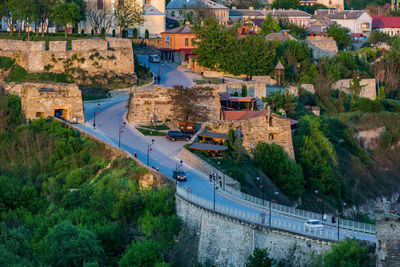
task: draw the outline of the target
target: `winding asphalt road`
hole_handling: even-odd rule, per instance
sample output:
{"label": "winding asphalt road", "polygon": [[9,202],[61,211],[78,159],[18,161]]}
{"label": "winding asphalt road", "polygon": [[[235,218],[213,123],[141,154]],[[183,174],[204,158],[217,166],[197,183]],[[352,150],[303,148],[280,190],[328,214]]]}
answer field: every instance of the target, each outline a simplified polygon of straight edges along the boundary
{"label": "winding asphalt road", "polygon": [[[101,101],[89,101],[84,103],[85,111],[85,124],[77,126],[83,130],[115,146],[118,146],[119,127],[124,123],[124,117],[127,112],[127,104],[128,95],[122,95]],[[160,172],[172,179],[172,174],[180,160],[177,156],[185,142],[170,142],[164,137],[152,137],[144,136],[139,132],[126,124],[124,131],[121,135],[121,148],[132,154],[137,153],[137,158],[145,164],[147,160],[147,145],[151,142],[151,138],[155,140],[150,153],[150,166],[158,167]],[[178,183],[178,187],[190,188],[193,194],[208,200],[213,201],[214,197],[213,185],[209,182],[208,175],[203,173],[184,162],[183,169],[187,174],[189,180],[185,183]],[[185,74],[169,65],[165,65],[161,73],[162,79],[161,85],[170,86],[177,84],[182,84],[186,86],[191,86],[191,81]],[[215,193],[215,202],[229,207],[259,215],[260,210],[250,206],[244,205],[226,198],[222,195]],[[305,220],[273,212],[271,217],[292,224],[296,224],[301,228],[304,224]],[[358,239],[376,242],[373,235],[349,231],[347,232]],[[324,231],[336,231],[335,227],[326,226]],[[96,128],[93,128],[94,116],[94,110],[96,110]],[[151,70],[157,69],[159,64],[151,64]],[[345,231],[341,231],[341,238],[345,237]]]}

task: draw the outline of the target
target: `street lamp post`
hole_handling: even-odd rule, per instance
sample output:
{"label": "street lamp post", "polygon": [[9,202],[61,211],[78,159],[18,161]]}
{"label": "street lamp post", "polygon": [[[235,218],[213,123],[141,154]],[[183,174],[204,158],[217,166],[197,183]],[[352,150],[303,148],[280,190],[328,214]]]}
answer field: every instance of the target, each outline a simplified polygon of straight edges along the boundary
{"label": "street lamp post", "polygon": [[216,185],[215,180],[216,182],[216,177],[214,177],[213,180],[214,180],[213,185],[213,209],[215,213],[215,195]]}
{"label": "street lamp post", "polygon": [[[337,238],[339,242],[340,239],[340,216],[343,214],[339,212],[338,213],[337,231]],[[345,207],[347,203],[345,202],[343,202],[343,207]]]}
{"label": "street lamp post", "polygon": [[154,143],[154,139],[152,139],[151,142],[148,142],[147,147],[147,166],[149,166],[150,151],[153,149],[151,148]]}
{"label": "street lamp post", "polygon": [[118,145],[119,149],[120,148],[121,134],[123,132],[122,128],[125,127],[126,123],[127,122],[123,122],[123,123],[119,128],[119,132]]}
{"label": "street lamp post", "polygon": [[[272,203],[273,203],[276,201],[273,199],[272,198],[269,204],[269,225],[271,228],[271,217]],[[279,193],[280,192],[276,191],[273,193],[277,196]]]}
{"label": "street lamp post", "polygon": [[183,161],[181,159],[178,165],[178,162],[176,165],[176,171],[175,169],[176,175],[176,180],[175,178],[176,182],[176,188],[178,185],[178,178],[177,180],[178,170],[179,170],[181,169],[183,165]]}
{"label": "street lamp post", "polygon": [[[94,111],[94,115],[93,128],[97,127],[96,126],[96,114],[99,112],[96,111],[96,107],[95,105]],[[100,107],[100,103],[98,103],[97,106],[98,109]]]}
{"label": "street lamp post", "polygon": [[[264,186],[265,185],[261,184],[259,186],[260,189],[262,189],[262,200],[263,200],[262,204],[264,207],[264,198],[265,200],[264,195]],[[260,178],[261,177],[258,177],[256,178],[259,183],[260,183]]]}
{"label": "street lamp post", "polygon": [[[322,198],[318,198],[317,201],[318,202],[320,202],[322,207],[321,210],[322,214],[321,212],[321,221],[323,221],[324,213],[324,205],[323,200]],[[315,192],[318,196],[319,191],[318,193],[318,190],[315,190]]]}
{"label": "street lamp post", "polygon": [[[223,174],[222,189],[225,190],[225,170],[223,168],[222,172]],[[220,161],[218,161],[218,164],[220,170]]]}

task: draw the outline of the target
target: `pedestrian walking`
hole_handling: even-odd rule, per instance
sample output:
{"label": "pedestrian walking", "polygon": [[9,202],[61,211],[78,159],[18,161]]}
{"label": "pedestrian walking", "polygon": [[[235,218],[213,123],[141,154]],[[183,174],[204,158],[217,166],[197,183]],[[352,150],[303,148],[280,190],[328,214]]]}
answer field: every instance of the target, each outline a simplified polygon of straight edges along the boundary
{"label": "pedestrian walking", "polygon": [[134,152],[134,157],[137,158],[137,154],[138,153]]}
{"label": "pedestrian walking", "polygon": [[157,166],[156,171],[159,172],[159,168]]}
{"label": "pedestrian walking", "polygon": [[209,176],[209,181],[212,182],[212,173],[210,171]]}
{"label": "pedestrian walking", "polygon": [[209,78],[209,84],[211,84],[212,80],[213,79]]}
{"label": "pedestrian walking", "polygon": [[161,78],[162,77],[158,76],[157,77],[158,84],[160,84]]}
{"label": "pedestrian walking", "polygon": [[323,221],[327,221],[327,216],[325,212],[323,216]]}

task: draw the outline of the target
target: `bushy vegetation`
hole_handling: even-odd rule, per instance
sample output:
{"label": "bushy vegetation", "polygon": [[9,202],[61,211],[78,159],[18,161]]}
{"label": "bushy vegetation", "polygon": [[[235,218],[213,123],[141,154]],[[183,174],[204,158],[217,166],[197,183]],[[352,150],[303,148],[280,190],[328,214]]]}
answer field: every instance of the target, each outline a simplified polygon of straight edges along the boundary
{"label": "bushy vegetation", "polygon": [[263,170],[265,174],[269,176],[272,180],[276,184],[281,188],[283,192],[292,197],[297,198],[302,196],[304,191],[304,181],[302,169],[294,160],[289,158],[287,153],[283,149],[281,146],[274,144],[258,143],[253,152],[255,164]]}
{"label": "bushy vegetation", "polygon": [[[200,64],[209,68],[225,71],[235,75],[244,74],[248,76],[261,75],[269,75],[274,69],[279,60],[285,67],[285,75],[287,75],[289,81],[293,82],[302,79],[303,83],[313,79],[307,74],[316,72],[311,59],[310,52],[306,45],[295,41],[287,41],[280,44],[278,41],[266,42],[263,35],[249,35],[244,38],[236,38],[236,27],[228,29],[225,25],[221,25],[214,19],[206,19],[203,26],[197,24],[192,27],[199,38],[195,52],[198,56],[198,60]],[[270,22],[274,25],[264,25],[264,32],[271,32],[276,31],[280,27]]]}
{"label": "bushy vegetation", "polygon": [[43,119],[31,121],[29,126],[21,125],[22,119],[20,107],[15,101],[16,97],[9,95],[0,99],[0,115],[6,118],[7,126],[0,129],[0,233],[0,263],[4,266],[22,265],[27,266],[89,266],[152,266],[156,263],[165,262],[167,253],[174,243],[174,236],[179,232],[181,223],[175,213],[173,193],[169,187],[163,186],[145,189],[140,186],[139,180],[148,171],[136,165],[131,159],[115,157],[111,152],[97,142],[82,136],[75,130],[63,126],[60,122]]}

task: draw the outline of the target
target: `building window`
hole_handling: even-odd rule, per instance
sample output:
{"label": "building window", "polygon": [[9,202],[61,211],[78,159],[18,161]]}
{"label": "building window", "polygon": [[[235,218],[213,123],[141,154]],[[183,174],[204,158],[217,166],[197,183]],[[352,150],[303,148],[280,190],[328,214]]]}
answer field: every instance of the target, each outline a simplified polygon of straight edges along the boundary
{"label": "building window", "polygon": [[271,133],[270,132],[269,137],[268,139],[272,141],[272,140],[276,140],[277,138],[277,134],[273,133]]}
{"label": "building window", "polygon": [[185,45],[186,47],[189,46],[189,38],[185,38]]}
{"label": "building window", "polygon": [[104,5],[103,0],[97,0],[97,9],[103,9],[104,7]]}
{"label": "building window", "polygon": [[169,46],[170,42],[170,38],[171,37],[167,36],[165,38],[165,46]]}
{"label": "building window", "polygon": [[171,14],[172,17],[175,17],[175,11],[172,11]]}

